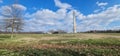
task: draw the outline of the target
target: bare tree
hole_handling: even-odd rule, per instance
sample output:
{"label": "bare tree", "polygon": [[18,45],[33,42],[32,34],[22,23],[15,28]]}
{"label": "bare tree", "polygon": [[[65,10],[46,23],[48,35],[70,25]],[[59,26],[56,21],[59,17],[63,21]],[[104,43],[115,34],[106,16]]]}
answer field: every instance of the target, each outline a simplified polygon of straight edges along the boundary
{"label": "bare tree", "polygon": [[6,30],[6,31],[11,30],[11,34],[12,32],[11,37],[12,38],[13,38],[14,32],[18,32],[18,31],[22,30],[23,26],[23,16],[22,18],[23,14],[23,10],[22,10],[16,6],[20,5],[18,4],[14,4],[10,6],[5,6],[7,7],[2,9],[3,11],[1,14],[3,15],[5,19],[4,20],[4,26]]}

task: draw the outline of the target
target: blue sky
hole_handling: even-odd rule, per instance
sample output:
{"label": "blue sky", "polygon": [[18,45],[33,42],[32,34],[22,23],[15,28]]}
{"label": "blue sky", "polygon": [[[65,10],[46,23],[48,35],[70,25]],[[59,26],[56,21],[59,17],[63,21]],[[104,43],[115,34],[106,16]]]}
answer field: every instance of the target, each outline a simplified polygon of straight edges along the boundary
{"label": "blue sky", "polygon": [[[120,0],[60,0],[61,2],[66,3],[67,3],[73,6],[73,8],[80,11],[84,14],[86,15],[90,14],[94,12],[94,10],[99,9],[99,8],[96,3],[96,2],[107,3],[105,2],[110,3],[104,7],[107,7],[105,8],[118,4],[120,4]],[[19,3],[27,7],[29,9],[27,11],[31,13],[34,13],[36,11],[34,10],[30,10],[33,8],[37,8],[37,10],[42,9],[49,9],[55,11],[59,9],[59,8],[55,6],[55,4],[54,0],[28,0],[30,1],[26,0],[18,0],[18,4]],[[4,4],[3,2],[2,5],[9,5],[15,2],[13,1],[15,0],[4,0]]]}
{"label": "blue sky", "polygon": [[[119,17],[120,11],[120,0],[18,0],[18,2],[20,6],[20,8],[24,9],[24,21],[25,19],[24,31],[41,31],[58,30],[64,30],[68,32],[72,32],[72,16],[72,12],[74,11],[76,12],[77,26],[77,31],[83,31],[94,30],[98,30],[115,29],[120,29],[120,15]],[[12,5],[14,2],[14,0],[0,0],[0,8],[4,8],[5,6]],[[0,14],[0,18],[4,18],[1,16]]]}

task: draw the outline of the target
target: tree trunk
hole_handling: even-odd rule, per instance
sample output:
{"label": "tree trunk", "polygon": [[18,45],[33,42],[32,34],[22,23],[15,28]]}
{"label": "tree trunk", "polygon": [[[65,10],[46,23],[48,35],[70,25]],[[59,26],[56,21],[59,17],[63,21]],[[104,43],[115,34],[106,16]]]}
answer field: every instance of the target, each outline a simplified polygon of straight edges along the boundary
{"label": "tree trunk", "polygon": [[11,38],[15,37],[14,36],[14,18],[12,21],[12,29]]}

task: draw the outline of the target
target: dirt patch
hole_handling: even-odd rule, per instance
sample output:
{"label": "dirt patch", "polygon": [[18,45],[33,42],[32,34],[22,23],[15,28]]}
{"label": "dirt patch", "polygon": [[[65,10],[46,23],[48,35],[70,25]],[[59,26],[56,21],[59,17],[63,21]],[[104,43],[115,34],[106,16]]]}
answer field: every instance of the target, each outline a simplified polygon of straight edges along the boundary
{"label": "dirt patch", "polygon": [[[100,38],[116,37],[116,36],[111,36],[111,35],[105,35],[105,34],[83,34],[84,35],[84,40],[85,38],[91,38],[91,39],[100,39]],[[118,37],[118,36],[117,36]],[[119,37],[120,37],[120,36]]]}
{"label": "dirt patch", "polygon": [[38,39],[30,37],[23,37],[25,38],[21,38],[15,41],[21,41],[24,42],[22,41],[27,42],[37,41]]}
{"label": "dirt patch", "polygon": [[40,40],[50,40],[61,39],[58,37],[44,37],[40,38]]}

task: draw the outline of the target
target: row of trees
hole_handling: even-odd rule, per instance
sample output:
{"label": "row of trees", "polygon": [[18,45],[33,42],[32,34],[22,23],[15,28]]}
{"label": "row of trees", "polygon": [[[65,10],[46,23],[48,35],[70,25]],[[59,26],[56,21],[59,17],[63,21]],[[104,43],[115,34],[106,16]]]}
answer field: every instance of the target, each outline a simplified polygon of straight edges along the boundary
{"label": "row of trees", "polygon": [[86,31],[86,33],[120,33],[120,30],[92,30],[90,31]]}
{"label": "row of trees", "polygon": [[13,36],[14,32],[18,32],[22,30],[23,26],[23,11],[16,6],[19,4],[15,4],[7,6],[3,8],[2,8],[0,13],[3,18],[1,21],[2,21],[1,25],[2,24],[0,27],[3,27],[3,29],[1,29],[7,32],[11,32],[11,38],[13,38]]}

